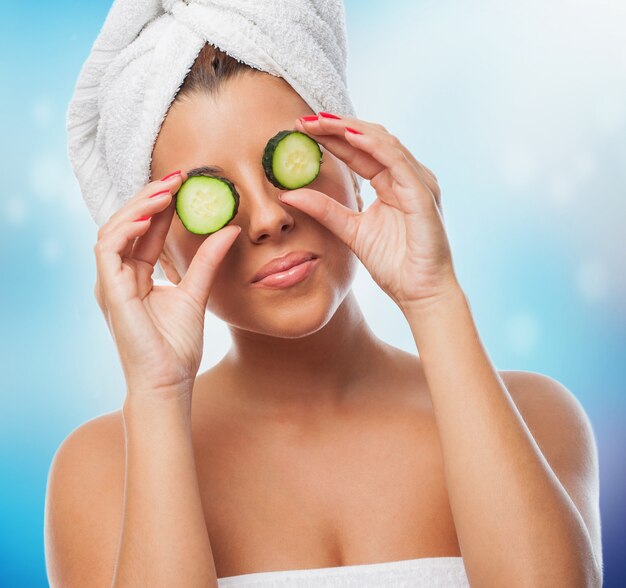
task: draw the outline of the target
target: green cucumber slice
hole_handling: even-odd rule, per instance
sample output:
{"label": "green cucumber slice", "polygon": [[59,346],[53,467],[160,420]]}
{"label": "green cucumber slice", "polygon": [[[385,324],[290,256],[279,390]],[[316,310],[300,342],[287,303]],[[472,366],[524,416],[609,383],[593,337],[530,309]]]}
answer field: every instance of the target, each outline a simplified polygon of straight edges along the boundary
{"label": "green cucumber slice", "polygon": [[217,175],[191,175],[181,186],[176,194],[176,212],[186,229],[195,234],[212,234],[230,222],[237,213],[239,202],[239,196],[233,184],[226,178]]}
{"label": "green cucumber slice", "polygon": [[265,173],[269,181],[274,185],[283,189],[296,189],[311,183],[319,174],[322,161],[322,152],[318,143],[308,135],[299,131],[283,130],[274,135],[267,143],[263,153],[262,162]]}

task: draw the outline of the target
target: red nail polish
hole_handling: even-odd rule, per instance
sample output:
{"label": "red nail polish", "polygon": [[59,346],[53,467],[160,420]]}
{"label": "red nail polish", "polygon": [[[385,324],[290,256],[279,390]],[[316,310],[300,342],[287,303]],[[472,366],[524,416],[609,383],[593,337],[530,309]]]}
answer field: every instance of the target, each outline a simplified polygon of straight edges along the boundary
{"label": "red nail polish", "polygon": [[311,121],[318,120],[318,116],[316,115],[308,115],[310,116],[306,116],[300,117],[301,120],[306,121]]}
{"label": "red nail polish", "polygon": [[141,221],[148,220],[152,217],[150,216],[144,216],[140,217],[133,222],[136,222]]}
{"label": "red nail polish", "polygon": [[349,127],[345,127],[346,130],[352,133],[362,135],[363,133],[355,129]]}
{"label": "red nail polish", "polygon": [[341,117],[335,115],[327,112],[320,112],[319,114],[324,117],[326,118],[337,119],[341,120]]}
{"label": "red nail polish", "polygon": [[181,170],[177,170],[177,171],[171,173],[165,176],[158,181],[163,181],[170,178],[171,177],[181,173]]}
{"label": "red nail polish", "polygon": [[149,196],[149,198],[153,198],[153,197],[167,193],[168,193],[171,191],[167,189],[166,190],[162,190]]}

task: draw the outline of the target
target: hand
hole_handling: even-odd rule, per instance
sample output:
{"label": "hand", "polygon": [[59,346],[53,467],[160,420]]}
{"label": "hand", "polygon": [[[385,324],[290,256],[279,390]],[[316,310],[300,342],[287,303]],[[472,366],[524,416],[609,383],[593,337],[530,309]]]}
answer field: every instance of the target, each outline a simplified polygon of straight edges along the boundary
{"label": "hand", "polygon": [[[320,192],[306,187],[281,193],[281,200],[308,214],[334,233],[355,253],[378,284],[404,311],[411,307],[419,306],[444,296],[452,289],[458,288],[449,245],[443,222],[439,185],[433,173],[417,161],[403,145],[381,125],[350,118],[335,119],[319,116],[314,120],[306,121],[297,119],[295,128],[310,135],[330,152],[344,162],[359,175],[370,180],[378,199],[361,214]],[[357,134],[347,131],[346,126],[364,133]]]}
{"label": "hand", "polygon": [[[196,253],[185,275],[177,286],[154,286],[151,276],[164,244],[175,210],[174,195],[188,176],[184,172],[163,181],[154,181],[144,186],[100,228],[94,249],[97,266],[97,277],[94,293],[116,343],[130,394],[146,394],[151,397],[190,396],[202,356],[204,319],[213,279],[220,263],[241,230],[237,225],[228,225],[207,237]],[[152,215],[151,219],[134,222],[137,218]],[[161,191],[166,194],[152,198],[148,196]]]}

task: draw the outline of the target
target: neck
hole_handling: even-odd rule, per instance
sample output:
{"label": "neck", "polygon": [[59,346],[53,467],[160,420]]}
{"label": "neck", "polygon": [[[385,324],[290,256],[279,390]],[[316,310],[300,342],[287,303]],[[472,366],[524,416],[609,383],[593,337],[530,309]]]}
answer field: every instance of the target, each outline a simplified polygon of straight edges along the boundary
{"label": "neck", "polygon": [[360,386],[366,385],[370,374],[380,366],[387,346],[373,334],[365,320],[351,289],[333,316],[324,327],[309,335],[298,338],[283,338],[264,335],[235,328],[231,329],[233,345],[219,365],[231,394],[236,395],[248,406],[264,410],[309,411],[313,409],[331,409],[347,399],[349,394]]}

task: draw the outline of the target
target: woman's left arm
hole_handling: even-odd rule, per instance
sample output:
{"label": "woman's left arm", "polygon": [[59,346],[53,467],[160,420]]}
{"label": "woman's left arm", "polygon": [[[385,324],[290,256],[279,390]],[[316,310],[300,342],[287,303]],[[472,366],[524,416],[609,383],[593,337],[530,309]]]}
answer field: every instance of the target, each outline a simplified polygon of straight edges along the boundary
{"label": "woman's left arm", "polygon": [[591,426],[580,404],[570,392],[553,379],[538,374],[517,372],[499,376],[483,347],[467,299],[456,278],[442,216],[440,190],[433,172],[418,162],[402,144],[381,125],[360,120],[319,116],[313,120],[298,119],[295,127],[314,137],[320,144],[372,184],[378,199],[361,214],[316,190],[305,188],[282,193],[280,199],[317,219],[354,251],[377,283],[397,303],[409,323],[425,371],[439,433],[450,503],[468,578],[476,586],[536,586],[599,587],[602,583],[602,559],[599,533],[598,476],[597,452]]}
{"label": "woman's left arm", "polygon": [[475,586],[533,586],[600,587],[602,583],[601,548],[599,530],[598,476],[597,457],[591,426],[576,398],[556,381],[541,375],[522,372],[498,375],[481,343],[466,297],[459,290],[420,312],[406,314],[426,373],[439,432],[450,503],[469,579]]}

